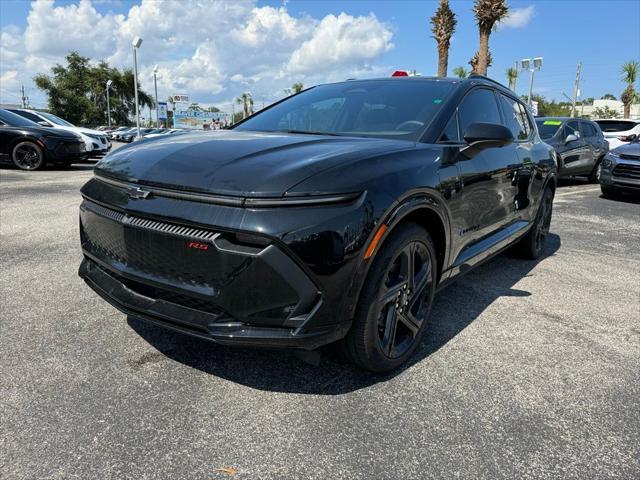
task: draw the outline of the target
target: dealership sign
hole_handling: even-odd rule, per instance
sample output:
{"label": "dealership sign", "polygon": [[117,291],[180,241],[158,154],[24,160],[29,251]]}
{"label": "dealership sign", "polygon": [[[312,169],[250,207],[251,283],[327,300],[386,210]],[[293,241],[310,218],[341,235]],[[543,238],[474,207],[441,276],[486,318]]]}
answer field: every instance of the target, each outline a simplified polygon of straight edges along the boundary
{"label": "dealership sign", "polygon": [[216,120],[223,124],[229,124],[231,120],[230,114],[222,112],[208,112],[189,110],[184,110],[182,111],[174,111],[173,120],[174,128],[209,130],[214,129],[213,125]]}
{"label": "dealership sign", "polygon": [[173,94],[172,97],[174,103],[189,103],[190,99],[188,95],[184,94]]}

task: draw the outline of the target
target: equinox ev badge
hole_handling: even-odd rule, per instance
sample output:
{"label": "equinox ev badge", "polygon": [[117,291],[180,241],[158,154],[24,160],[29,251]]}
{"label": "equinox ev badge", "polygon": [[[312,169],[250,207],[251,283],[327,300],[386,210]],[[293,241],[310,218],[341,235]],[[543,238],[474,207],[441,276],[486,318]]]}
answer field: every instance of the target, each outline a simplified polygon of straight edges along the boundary
{"label": "equinox ev badge", "polygon": [[144,199],[148,197],[151,193],[150,191],[144,190],[138,187],[136,187],[130,186],[129,188],[128,186],[126,192],[129,197],[133,199]]}

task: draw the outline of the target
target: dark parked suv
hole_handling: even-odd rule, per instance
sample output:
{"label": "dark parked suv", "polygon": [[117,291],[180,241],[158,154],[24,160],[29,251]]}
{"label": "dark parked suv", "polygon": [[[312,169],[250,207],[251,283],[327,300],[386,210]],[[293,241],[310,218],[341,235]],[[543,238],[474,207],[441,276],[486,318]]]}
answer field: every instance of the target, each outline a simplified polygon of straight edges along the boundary
{"label": "dark parked suv", "polygon": [[95,167],[95,176],[82,188],[83,202],[80,208],[80,234],[84,257],[79,272],[91,288],[121,311],[184,333],[226,344],[312,349],[341,339],[346,353],[360,366],[377,372],[395,368],[409,357],[422,339],[436,290],[514,243],[525,257],[536,259],[541,253],[549,230],[556,179],[555,152],[539,138],[532,116],[510,90],[484,77],[472,76],[466,80],[407,77],[343,82],[313,87],[262,110],[230,129],[139,141],[111,153]]}
{"label": "dark parked suv", "polygon": [[601,130],[597,123],[584,119],[549,117],[536,118],[538,130],[542,139],[557,150],[559,177],[582,176],[587,176],[591,182],[595,181],[599,164],[609,149],[608,143],[605,139]]}

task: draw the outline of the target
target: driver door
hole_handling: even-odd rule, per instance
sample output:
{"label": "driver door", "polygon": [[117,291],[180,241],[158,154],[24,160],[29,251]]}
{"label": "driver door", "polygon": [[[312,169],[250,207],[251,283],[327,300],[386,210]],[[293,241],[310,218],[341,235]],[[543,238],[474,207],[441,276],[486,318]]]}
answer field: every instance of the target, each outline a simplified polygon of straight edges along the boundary
{"label": "driver door", "polygon": [[581,169],[588,161],[590,154],[589,149],[585,141],[581,135],[578,122],[573,120],[565,123],[560,134],[560,146],[557,151],[562,163],[562,171],[563,175],[570,175],[579,173]]}

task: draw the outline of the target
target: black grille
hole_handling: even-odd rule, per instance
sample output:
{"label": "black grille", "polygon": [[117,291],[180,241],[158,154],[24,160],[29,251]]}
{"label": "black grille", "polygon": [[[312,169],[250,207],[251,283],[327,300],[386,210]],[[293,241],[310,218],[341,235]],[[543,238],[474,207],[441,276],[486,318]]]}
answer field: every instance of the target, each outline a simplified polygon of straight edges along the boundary
{"label": "black grille", "polygon": [[124,277],[114,272],[109,272],[110,275],[115,278],[131,290],[139,294],[153,299],[165,301],[189,308],[198,310],[218,315],[224,314],[218,307],[211,302],[206,300],[183,294],[141,283]]}
{"label": "black grille", "polygon": [[636,165],[628,164],[619,164],[614,168],[613,173],[614,176],[635,179],[640,179],[640,164]]}

